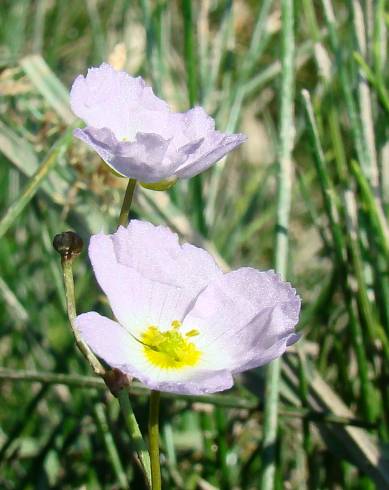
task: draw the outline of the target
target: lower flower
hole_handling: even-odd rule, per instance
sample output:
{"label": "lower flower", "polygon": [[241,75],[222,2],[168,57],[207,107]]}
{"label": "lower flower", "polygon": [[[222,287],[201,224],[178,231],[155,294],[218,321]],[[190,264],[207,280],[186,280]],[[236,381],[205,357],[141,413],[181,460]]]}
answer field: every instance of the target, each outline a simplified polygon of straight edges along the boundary
{"label": "lower flower", "polygon": [[243,268],[225,274],[221,271],[207,252],[190,244],[179,245],[178,237],[167,228],[134,220],[126,228],[120,227],[114,235],[99,234],[92,237],[89,248],[89,253],[96,277],[107,297],[118,321],[113,321],[94,312],[79,315],[76,320],[76,326],[84,340],[96,354],[108,364],[139,380],[151,389],[190,394],[212,393],[230,388],[233,384],[233,374],[260,366],[282,355],[286,348],[299,339],[294,329],[299,317],[300,299],[293,288],[272,271],[262,272],[252,268]]}

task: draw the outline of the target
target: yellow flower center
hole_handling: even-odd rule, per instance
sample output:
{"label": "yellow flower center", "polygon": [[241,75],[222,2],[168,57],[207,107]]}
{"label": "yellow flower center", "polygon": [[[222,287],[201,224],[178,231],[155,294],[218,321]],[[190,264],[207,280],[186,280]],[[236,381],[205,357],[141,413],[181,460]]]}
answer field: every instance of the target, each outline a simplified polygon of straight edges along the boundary
{"label": "yellow flower center", "polygon": [[187,339],[198,335],[200,333],[196,330],[192,330],[183,335],[179,331],[181,325],[180,321],[176,320],[171,323],[171,329],[162,333],[156,326],[150,325],[143,334],[140,339],[143,345],[143,350],[146,357],[152,364],[160,368],[167,369],[178,369],[196,365],[201,357],[201,353],[193,343]]}

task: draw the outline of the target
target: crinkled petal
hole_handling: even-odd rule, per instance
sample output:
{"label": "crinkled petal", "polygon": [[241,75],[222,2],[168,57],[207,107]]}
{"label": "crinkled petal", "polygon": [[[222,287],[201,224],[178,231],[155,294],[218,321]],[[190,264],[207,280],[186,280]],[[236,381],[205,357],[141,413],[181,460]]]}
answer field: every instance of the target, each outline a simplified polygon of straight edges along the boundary
{"label": "crinkled petal", "polygon": [[181,320],[193,301],[189,294],[183,294],[183,290],[178,286],[147,278],[135,269],[120,263],[114,249],[114,235],[99,234],[92,236],[89,247],[89,255],[98,283],[107,296],[114,314],[118,321],[134,335],[139,335],[148,325],[157,325],[163,329],[168,328],[173,320]]}
{"label": "crinkled petal", "polygon": [[231,151],[241,144],[247,139],[245,135],[241,134],[236,134],[228,135],[214,131],[208,135],[204,143],[195,150],[179,168],[175,171],[175,175],[179,178],[189,178],[199,174],[207,169]]}
{"label": "crinkled petal", "polygon": [[119,324],[94,312],[78,315],[75,322],[77,328],[82,338],[96,355],[102,359],[109,365],[118,369],[127,374],[140,380],[143,384],[151,389],[182,394],[200,394],[217,392],[230,388],[233,383],[231,373],[225,370],[209,370],[201,366],[194,368],[190,367],[178,370],[167,370],[156,367],[149,363],[143,352],[143,346],[124,328]]}
{"label": "crinkled petal", "polygon": [[117,71],[104,62],[100,67],[89,69],[86,77],[78,76],[74,82],[70,94],[70,101],[73,112],[90,126],[97,128],[109,128],[119,140],[132,137],[138,131],[137,120],[137,114],[140,107],[147,111],[169,112],[169,108],[166,103],[154,95],[151,88],[146,86],[141,77],[134,78],[122,71]]}
{"label": "crinkled petal", "polygon": [[126,228],[120,227],[112,237],[116,255],[119,262],[138,271],[142,275],[152,280],[174,285],[185,290],[195,299],[197,295],[210,281],[223,274],[210,254],[202,249],[187,243],[180,245],[178,236],[165,226],[155,226],[147,222],[132,220]]}
{"label": "crinkled petal", "polygon": [[200,105],[188,110],[188,111],[180,113],[173,113],[172,120],[177,129],[174,140],[177,148],[184,146],[189,143],[200,140],[202,141],[209,134],[213,133],[215,129],[215,122],[213,118],[207,114],[205,110]]}
{"label": "crinkled petal", "polygon": [[119,142],[108,128],[97,129],[90,127],[82,129],[76,129],[73,134],[94,149],[105,162],[118,173],[124,176],[146,182],[156,182],[171,176],[177,163],[165,158],[166,153],[170,142],[156,134],[150,133],[138,133],[136,136],[136,141],[132,143],[126,142]]}
{"label": "crinkled petal", "polygon": [[[274,271],[260,272],[251,268],[241,268],[216,279],[205,288],[199,295],[196,302],[184,320],[183,332],[196,329],[200,332],[197,343],[198,347],[206,350],[215,369],[228,369],[235,373],[266,363],[282,354],[286,347],[298,339],[293,329],[298,320],[301,300],[289,283],[284,283]],[[222,356],[217,353],[223,352]]]}

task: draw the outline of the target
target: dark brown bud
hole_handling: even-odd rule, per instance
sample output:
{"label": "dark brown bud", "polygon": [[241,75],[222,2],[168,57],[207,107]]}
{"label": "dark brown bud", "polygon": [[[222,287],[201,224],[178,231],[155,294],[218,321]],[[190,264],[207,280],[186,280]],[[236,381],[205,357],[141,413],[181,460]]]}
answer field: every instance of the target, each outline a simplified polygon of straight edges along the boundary
{"label": "dark brown bud", "polygon": [[107,386],[113,395],[117,397],[119,392],[130,385],[132,379],[118,369],[114,368],[110,370],[107,370],[103,376],[105,382]]}
{"label": "dark brown bud", "polygon": [[83,246],[83,241],[79,235],[72,231],[67,231],[56,235],[53,240],[53,246],[56,251],[60,254],[63,260],[69,260],[77,256],[81,253]]}

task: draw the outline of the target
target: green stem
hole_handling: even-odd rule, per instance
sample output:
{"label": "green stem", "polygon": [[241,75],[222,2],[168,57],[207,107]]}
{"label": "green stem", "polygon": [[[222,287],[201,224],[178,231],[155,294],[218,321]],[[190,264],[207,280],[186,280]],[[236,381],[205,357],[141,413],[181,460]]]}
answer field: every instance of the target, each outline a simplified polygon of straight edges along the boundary
{"label": "green stem", "polygon": [[[197,57],[195,41],[193,33],[197,33],[196,26],[194,25],[192,4],[192,0],[182,0],[182,5],[184,25],[184,47],[189,103],[192,108],[201,98],[198,81],[197,70]],[[192,195],[195,224],[197,228],[203,236],[207,236],[207,228],[204,214],[205,206],[203,192],[203,180],[201,175],[196,175],[191,181],[190,186]]]}
{"label": "green stem", "polygon": [[104,368],[85,342],[81,338],[75,326],[76,310],[75,302],[74,285],[72,265],[73,260],[69,257],[68,259],[63,257],[61,263],[63,269],[63,273],[65,292],[68,317],[75,339],[77,346],[92,367],[95,374],[102,376],[105,372]]}
{"label": "green stem", "polygon": [[150,458],[140,430],[131,405],[128,392],[126,389],[121,389],[118,394],[118,398],[123,416],[125,420],[129,434],[130,434],[132,444],[137,454],[139,462],[146,478],[147,484],[151,489],[151,481]]}
{"label": "green stem", "polygon": [[152,490],[161,490],[161,475],[160,466],[159,443],[159,413],[160,391],[151,391],[150,400],[149,421],[148,425],[149,433],[149,448],[151,464],[151,472]]}
{"label": "green stem", "polygon": [[[282,61],[280,122],[280,136],[278,156],[278,192],[277,215],[276,246],[275,263],[276,269],[284,278],[287,273],[288,241],[288,228],[291,203],[292,169],[291,155],[292,151],[294,134],[293,106],[295,46],[294,39],[294,0],[282,0],[281,5],[282,31]],[[263,468],[260,487],[263,490],[270,490],[274,488],[276,464],[276,449],[278,422],[278,412],[279,390],[281,368],[280,359],[276,359],[268,367],[266,377],[264,421],[263,454]]]}
{"label": "green stem", "polygon": [[[92,367],[95,373],[100,376],[106,381],[108,372],[107,372],[85,342],[81,338],[75,326],[76,311],[72,265],[72,255],[67,253],[62,253],[62,258],[61,262],[63,269],[64,282],[68,316],[78,348],[86,358]],[[118,397],[121,409],[124,416],[132,443],[137,454],[148,485],[150,486],[151,479],[150,474],[150,461],[148,452],[133,411],[126,388],[122,388],[118,393]],[[125,199],[129,208],[131,199]],[[133,181],[134,187],[136,181]]]}
{"label": "green stem", "polygon": [[123,202],[120,213],[119,220],[119,226],[125,226],[129,223],[128,222],[129,213],[137,181],[134,179],[130,178],[127,186]]}

